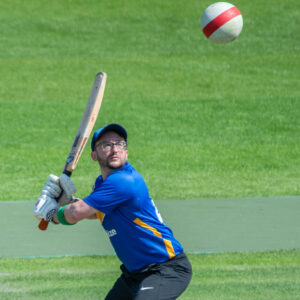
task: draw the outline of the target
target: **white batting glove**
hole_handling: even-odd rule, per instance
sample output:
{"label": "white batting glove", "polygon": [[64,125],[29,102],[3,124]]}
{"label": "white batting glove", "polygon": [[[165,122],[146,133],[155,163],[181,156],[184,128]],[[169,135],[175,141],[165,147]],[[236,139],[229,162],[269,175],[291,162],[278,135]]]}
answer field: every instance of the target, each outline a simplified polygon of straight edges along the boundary
{"label": "white batting glove", "polygon": [[42,194],[36,202],[34,206],[33,214],[38,220],[44,219],[49,222],[52,221],[53,216],[56,214],[59,208],[59,205],[55,199],[44,194]]}
{"label": "white batting glove", "polygon": [[62,206],[66,204],[74,202],[73,194],[76,193],[77,190],[74,184],[70,178],[70,177],[65,174],[61,174],[60,178],[59,176],[59,181],[60,187],[61,187],[63,192],[57,200],[59,202],[60,206]]}
{"label": "white batting glove", "polygon": [[59,177],[55,175],[51,174],[50,174],[48,180],[44,186],[41,192],[41,195],[45,195],[56,199],[60,206],[70,203],[74,201],[73,198],[72,194],[76,193],[76,188],[74,184],[71,179],[67,175],[63,174]]}
{"label": "white batting glove", "polygon": [[59,197],[62,192],[62,189],[60,185],[60,178],[50,173],[48,181],[46,183],[43,187],[41,193],[41,195],[46,195],[52,198],[56,198]]}

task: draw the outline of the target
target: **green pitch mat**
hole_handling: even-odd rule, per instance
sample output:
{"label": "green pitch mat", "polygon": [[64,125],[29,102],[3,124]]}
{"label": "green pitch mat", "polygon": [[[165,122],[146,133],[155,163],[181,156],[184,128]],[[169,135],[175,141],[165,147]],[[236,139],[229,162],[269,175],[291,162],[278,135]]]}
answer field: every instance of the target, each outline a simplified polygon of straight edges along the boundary
{"label": "green pitch mat", "polygon": [[[181,242],[188,253],[202,253],[239,252],[258,251],[300,248],[300,197],[283,197],[248,198],[240,199],[210,199],[188,200],[181,201],[177,200],[155,201],[166,224],[172,228],[176,238]],[[0,202],[0,234],[1,238],[0,251],[0,257],[54,256],[67,255],[102,255],[114,253],[104,230],[97,220],[86,220],[74,226],[60,226],[50,225],[47,231],[43,232],[37,228],[38,222],[32,215],[33,201],[16,201],[14,202]]]}

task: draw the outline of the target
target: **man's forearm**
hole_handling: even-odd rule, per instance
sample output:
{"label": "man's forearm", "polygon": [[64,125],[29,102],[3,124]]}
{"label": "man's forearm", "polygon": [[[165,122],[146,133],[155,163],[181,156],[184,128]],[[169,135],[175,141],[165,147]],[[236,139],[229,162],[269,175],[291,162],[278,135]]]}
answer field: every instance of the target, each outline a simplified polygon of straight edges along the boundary
{"label": "man's forearm", "polygon": [[[76,220],[73,215],[72,217],[74,211],[74,207],[73,204],[69,204],[64,207],[63,211],[58,211],[53,217],[53,222],[56,224],[60,224],[63,217],[68,224],[74,224],[78,222]],[[57,216],[60,214],[60,217]]]}
{"label": "man's forearm", "polygon": [[95,215],[91,215],[90,217],[87,217],[87,219],[98,219],[97,214],[93,214]]}
{"label": "man's forearm", "polygon": [[57,224],[61,223],[67,225],[71,224],[70,225],[74,224],[83,219],[96,219],[97,217],[96,213],[97,211],[93,208],[85,203],[83,200],[79,199],[78,201],[69,204],[60,208],[58,212],[53,218],[54,223],[58,223]]}

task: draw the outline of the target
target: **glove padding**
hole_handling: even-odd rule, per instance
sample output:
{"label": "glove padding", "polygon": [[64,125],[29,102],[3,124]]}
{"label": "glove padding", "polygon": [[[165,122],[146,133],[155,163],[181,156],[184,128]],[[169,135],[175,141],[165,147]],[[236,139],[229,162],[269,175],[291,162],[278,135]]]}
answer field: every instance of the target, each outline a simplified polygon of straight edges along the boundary
{"label": "glove padding", "polygon": [[48,180],[44,186],[41,192],[41,195],[45,195],[56,199],[60,206],[67,205],[65,204],[71,203],[74,201],[72,195],[72,194],[76,193],[76,188],[74,184],[70,178],[66,174],[62,174],[58,177],[52,174],[50,174]]}
{"label": "glove padding", "polygon": [[33,213],[36,218],[40,220],[44,219],[49,222],[52,221],[53,216],[56,214],[59,208],[59,205],[55,199],[47,195],[43,194],[42,194],[36,202],[34,208]]}
{"label": "glove padding", "polygon": [[59,198],[57,200],[60,206],[61,206],[74,202],[74,198],[73,198],[72,194],[76,193],[77,190],[74,184],[70,178],[70,177],[65,174],[61,174],[61,175],[59,178],[59,184],[63,191]]}
{"label": "glove padding", "polygon": [[46,183],[43,187],[41,193],[42,196],[43,194],[52,198],[56,198],[59,197],[62,192],[62,188],[60,186],[59,181],[60,183],[59,177],[56,176],[50,173],[48,181]]}

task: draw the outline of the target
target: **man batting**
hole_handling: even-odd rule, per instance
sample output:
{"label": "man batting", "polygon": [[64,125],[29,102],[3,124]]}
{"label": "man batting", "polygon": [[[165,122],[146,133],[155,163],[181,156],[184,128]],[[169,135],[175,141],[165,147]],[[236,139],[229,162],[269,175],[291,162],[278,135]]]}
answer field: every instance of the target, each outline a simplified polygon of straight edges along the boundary
{"label": "man batting", "polygon": [[[34,208],[34,215],[39,219],[44,219],[55,224],[73,225],[84,219],[99,219],[107,233],[117,255],[122,262],[121,269],[122,273],[109,292],[105,299],[110,300],[116,300],[129,299],[142,300],[176,299],[187,287],[191,279],[192,273],[191,265],[180,244],[174,237],[171,229],[164,224],[160,214],[149,194],[147,186],[142,177],[131,165],[127,160],[128,156],[127,143],[127,132],[121,125],[113,123],[95,131],[91,144],[92,151],[91,156],[94,161],[99,163],[101,174],[96,180],[92,193],[83,199],[73,198],[76,189],[70,178],[63,174],[59,177],[50,175]],[[57,203],[65,203],[62,207]]]}

